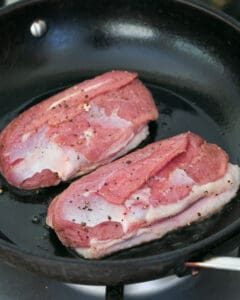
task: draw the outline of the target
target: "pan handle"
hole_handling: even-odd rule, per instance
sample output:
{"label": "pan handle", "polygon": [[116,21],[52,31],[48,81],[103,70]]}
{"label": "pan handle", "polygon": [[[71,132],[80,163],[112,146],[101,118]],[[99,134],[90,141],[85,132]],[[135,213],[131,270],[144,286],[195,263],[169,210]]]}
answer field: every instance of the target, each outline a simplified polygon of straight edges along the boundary
{"label": "pan handle", "polygon": [[108,300],[123,300],[124,296],[124,286],[121,284],[117,285],[111,286],[106,286],[106,294],[105,299]]}
{"label": "pan handle", "polygon": [[221,256],[219,257],[213,257],[209,259],[205,260],[201,262],[186,262],[185,265],[186,267],[196,269],[202,269],[200,268],[207,269],[216,269],[221,270],[236,271],[240,271],[240,258],[236,257],[227,257]]}

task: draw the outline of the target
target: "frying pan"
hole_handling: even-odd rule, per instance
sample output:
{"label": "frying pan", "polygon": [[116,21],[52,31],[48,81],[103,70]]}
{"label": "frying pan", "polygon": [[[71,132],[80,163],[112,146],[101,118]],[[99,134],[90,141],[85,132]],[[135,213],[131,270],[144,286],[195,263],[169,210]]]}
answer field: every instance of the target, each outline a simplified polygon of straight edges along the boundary
{"label": "frying pan", "polygon": [[[119,1],[103,0],[99,1],[55,0],[32,0],[21,2],[0,10],[0,123],[1,129],[21,111],[70,85],[105,71],[115,69],[124,69],[136,71],[152,92],[160,113],[160,119],[150,125],[150,136],[145,144],[189,130],[201,135],[206,139],[223,147],[229,154],[232,162],[240,164],[240,55],[240,25],[228,16],[184,0],[137,0]],[[151,280],[172,273],[183,275],[186,270],[186,262],[204,259],[212,255],[222,255],[239,245],[240,221],[240,203],[238,197],[220,213],[207,220],[170,234],[161,240],[115,254],[104,259],[96,261],[87,260],[76,256],[61,245],[54,233],[45,226],[45,219],[47,208],[52,198],[66,187],[68,183],[36,193],[25,193],[9,187],[2,178],[3,192],[0,196],[0,258],[9,263],[62,281],[86,284],[113,285]]]}

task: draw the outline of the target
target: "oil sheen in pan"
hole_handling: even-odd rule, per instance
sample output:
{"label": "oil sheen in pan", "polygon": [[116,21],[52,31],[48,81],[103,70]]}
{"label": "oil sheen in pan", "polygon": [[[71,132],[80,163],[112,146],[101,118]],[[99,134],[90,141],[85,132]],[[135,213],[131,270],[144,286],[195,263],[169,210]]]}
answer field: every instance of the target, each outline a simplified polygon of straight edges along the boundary
{"label": "oil sheen in pan", "polygon": [[[55,195],[59,193],[68,186],[68,183],[62,184],[56,187],[50,188],[39,192],[23,193],[11,188],[1,179],[4,191],[0,196],[0,230],[5,236],[22,249],[44,256],[52,256],[73,257],[72,252],[67,250],[58,240],[54,233],[45,225],[45,219],[48,205]],[[149,84],[148,86],[152,92],[160,113],[158,121],[150,124],[150,136],[139,146],[141,147],[151,142],[168,137],[190,130],[201,135],[210,142],[216,143],[228,151],[221,128],[201,109],[186,99],[178,95],[158,86]],[[115,254],[104,259],[114,259],[136,257],[144,257],[150,255],[159,254],[171,250],[178,249],[196,241],[211,233],[216,229],[224,228],[225,224],[226,218],[220,218],[220,213],[209,219],[193,225],[189,226],[166,235],[163,239],[124,251]],[[57,89],[25,103],[14,111],[0,120],[0,128],[3,128],[8,122],[22,111],[59,90]],[[224,209],[221,215],[228,214],[231,210],[231,220],[237,219],[240,208],[240,201],[236,199]]]}

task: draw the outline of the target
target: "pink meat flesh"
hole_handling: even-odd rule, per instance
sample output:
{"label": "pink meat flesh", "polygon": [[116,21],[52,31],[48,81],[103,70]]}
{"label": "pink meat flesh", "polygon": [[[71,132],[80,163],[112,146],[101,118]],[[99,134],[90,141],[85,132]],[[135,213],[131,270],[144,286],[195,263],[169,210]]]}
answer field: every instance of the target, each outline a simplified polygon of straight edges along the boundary
{"label": "pink meat flesh", "polygon": [[137,74],[124,71],[112,71],[76,85],[34,106],[18,116],[0,133],[0,171],[9,183],[19,188],[32,189],[54,185],[88,172],[124,154],[138,145],[148,134],[148,122],[157,118],[158,113],[150,92],[137,78]]}
{"label": "pink meat flesh", "polygon": [[73,183],[61,194],[52,201],[48,210],[47,224],[54,229],[63,244],[74,249],[80,254],[88,258],[98,258],[122,249],[128,248],[163,236],[167,232],[209,216],[219,210],[234,197],[238,189],[240,181],[239,167],[229,163],[227,154],[217,145],[207,143],[201,137],[189,132],[161,141],[151,144],[97,170]]}

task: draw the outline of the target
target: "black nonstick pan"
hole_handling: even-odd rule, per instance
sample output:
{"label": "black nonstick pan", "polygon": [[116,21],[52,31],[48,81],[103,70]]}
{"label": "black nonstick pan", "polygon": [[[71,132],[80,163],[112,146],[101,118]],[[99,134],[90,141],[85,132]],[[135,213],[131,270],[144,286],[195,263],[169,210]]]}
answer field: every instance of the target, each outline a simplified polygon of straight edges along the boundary
{"label": "black nonstick pan", "polygon": [[[119,1],[103,0],[96,1],[58,0],[29,0],[0,10],[0,123],[1,129],[20,112],[50,95],[77,82],[108,70],[117,69],[133,70],[138,72],[141,78],[151,90],[160,112],[159,120],[151,125],[151,134],[146,143],[190,130],[199,134],[209,141],[218,144],[228,152],[233,163],[240,163],[240,26],[229,17],[184,0],[137,0]],[[76,256],[62,246],[54,234],[45,225],[46,210],[52,198],[69,184],[32,193],[24,193],[10,187],[1,179],[3,192],[0,196],[0,258],[7,262],[40,274],[64,281],[87,284],[115,285],[149,280],[172,273],[184,274],[186,262],[198,259],[203,259],[214,254],[222,255],[239,244],[240,222],[240,198],[237,198],[220,213],[205,221],[167,235],[164,239],[118,253],[98,261],[86,260]]]}

